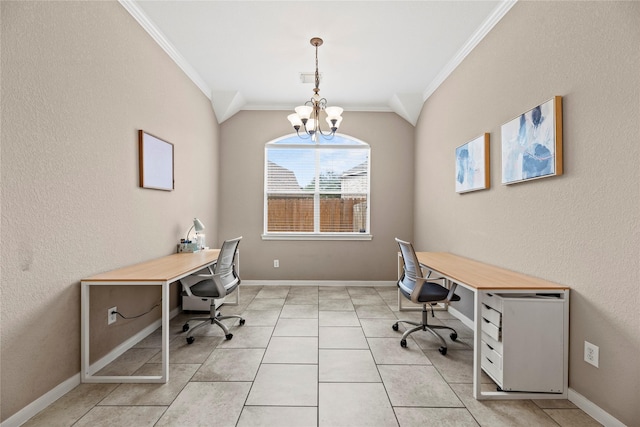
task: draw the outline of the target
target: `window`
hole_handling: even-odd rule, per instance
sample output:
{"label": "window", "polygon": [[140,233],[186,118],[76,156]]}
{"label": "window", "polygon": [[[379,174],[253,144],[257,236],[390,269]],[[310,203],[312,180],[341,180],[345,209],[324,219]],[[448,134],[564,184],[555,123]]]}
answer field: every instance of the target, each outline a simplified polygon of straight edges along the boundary
{"label": "window", "polygon": [[371,239],[369,214],[370,170],[370,146],[364,142],[342,135],[336,135],[332,140],[315,142],[309,139],[303,141],[296,134],[268,142],[265,147],[264,239]]}

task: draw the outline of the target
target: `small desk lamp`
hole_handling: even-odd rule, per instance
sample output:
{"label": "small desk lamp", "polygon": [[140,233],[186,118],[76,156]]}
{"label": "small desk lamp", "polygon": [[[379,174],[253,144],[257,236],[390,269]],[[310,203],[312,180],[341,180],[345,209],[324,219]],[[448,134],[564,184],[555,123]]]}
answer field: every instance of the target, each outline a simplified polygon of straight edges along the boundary
{"label": "small desk lamp", "polygon": [[205,228],[203,224],[198,218],[194,218],[193,222],[193,226],[189,229],[185,240],[189,242],[189,235],[191,231],[191,230],[195,228],[196,233],[202,232]]}

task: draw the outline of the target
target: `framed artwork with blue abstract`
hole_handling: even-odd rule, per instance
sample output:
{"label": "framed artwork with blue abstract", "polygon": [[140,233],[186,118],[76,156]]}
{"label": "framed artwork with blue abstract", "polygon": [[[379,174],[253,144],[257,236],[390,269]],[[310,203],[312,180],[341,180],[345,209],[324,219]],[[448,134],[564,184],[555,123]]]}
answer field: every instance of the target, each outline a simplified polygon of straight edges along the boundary
{"label": "framed artwork with blue abstract", "polygon": [[463,193],[490,188],[489,143],[489,132],[484,134],[456,148],[456,165],[455,170],[456,176],[456,180],[455,184],[457,193]]}
{"label": "framed artwork with blue abstract", "polygon": [[562,96],[556,96],[519,116],[501,126],[502,156],[502,184],[508,185],[529,180],[561,175],[563,171],[562,148]]}

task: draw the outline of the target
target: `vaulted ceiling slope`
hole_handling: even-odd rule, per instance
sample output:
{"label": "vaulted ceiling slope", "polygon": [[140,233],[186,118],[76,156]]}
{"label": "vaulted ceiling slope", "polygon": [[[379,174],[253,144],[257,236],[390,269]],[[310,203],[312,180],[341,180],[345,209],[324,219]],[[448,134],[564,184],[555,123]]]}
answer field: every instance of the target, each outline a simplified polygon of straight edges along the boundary
{"label": "vaulted ceiling slope", "polygon": [[475,46],[507,12],[516,1],[397,1],[175,1],[119,0],[126,9],[175,61],[211,101],[219,123],[241,110],[291,110],[313,96],[313,83],[301,83],[300,74],[315,72],[315,49],[309,42],[312,37],[321,37],[324,41],[318,52],[319,71],[321,75],[320,94],[331,105],[341,106],[347,111],[393,111],[415,126],[424,102]]}

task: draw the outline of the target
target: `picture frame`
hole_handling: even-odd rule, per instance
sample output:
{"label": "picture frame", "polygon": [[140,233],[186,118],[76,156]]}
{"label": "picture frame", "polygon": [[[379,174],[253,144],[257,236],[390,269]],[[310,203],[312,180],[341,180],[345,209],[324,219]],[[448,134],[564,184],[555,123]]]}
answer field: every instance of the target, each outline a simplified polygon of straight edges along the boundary
{"label": "picture frame", "polygon": [[501,129],[502,157],[502,184],[506,185],[563,174],[562,123],[562,96],[555,96],[550,99],[502,125]]}
{"label": "picture frame", "polygon": [[139,187],[144,188],[167,191],[174,191],[174,145],[140,129],[138,133],[139,155]]}
{"label": "picture frame", "polygon": [[455,188],[457,193],[465,193],[490,188],[490,153],[489,149],[490,141],[490,133],[485,133],[462,145],[456,147],[456,160],[455,171],[456,175]]}

